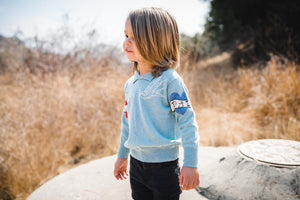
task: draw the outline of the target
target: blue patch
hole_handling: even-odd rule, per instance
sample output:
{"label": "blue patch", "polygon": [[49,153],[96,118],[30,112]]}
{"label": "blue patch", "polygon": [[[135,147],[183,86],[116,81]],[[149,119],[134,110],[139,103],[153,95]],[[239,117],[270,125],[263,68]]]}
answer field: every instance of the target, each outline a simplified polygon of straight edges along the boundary
{"label": "blue patch", "polygon": [[170,95],[171,110],[176,113],[184,115],[184,114],[187,110],[187,109],[191,107],[189,100],[187,97],[186,93],[184,92],[180,95],[177,93],[175,92]]}

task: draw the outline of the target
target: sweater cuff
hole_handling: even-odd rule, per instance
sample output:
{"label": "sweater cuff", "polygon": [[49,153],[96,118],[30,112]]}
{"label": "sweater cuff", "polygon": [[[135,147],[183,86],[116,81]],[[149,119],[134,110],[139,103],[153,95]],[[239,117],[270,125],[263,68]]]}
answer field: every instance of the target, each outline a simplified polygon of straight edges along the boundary
{"label": "sweater cuff", "polygon": [[184,155],[183,166],[190,167],[196,167],[197,169],[198,165],[198,145],[194,145],[196,146],[188,147],[184,147]]}
{"label": "sweater cuff", "polygon": [[129,152],[130,150],[127,148],[121,145],[119,146],[118,155],[117,153],[118,157],[123,158],[128,158]]}

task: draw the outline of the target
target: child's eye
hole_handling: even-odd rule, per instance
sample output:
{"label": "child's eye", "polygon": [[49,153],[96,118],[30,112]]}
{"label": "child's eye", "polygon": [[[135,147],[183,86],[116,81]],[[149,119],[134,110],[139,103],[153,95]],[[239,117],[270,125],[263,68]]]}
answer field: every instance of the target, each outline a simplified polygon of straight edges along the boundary
{"label": "child's eye", "polygon": [[128,35],[125,35],[125,38],[128,38]]}

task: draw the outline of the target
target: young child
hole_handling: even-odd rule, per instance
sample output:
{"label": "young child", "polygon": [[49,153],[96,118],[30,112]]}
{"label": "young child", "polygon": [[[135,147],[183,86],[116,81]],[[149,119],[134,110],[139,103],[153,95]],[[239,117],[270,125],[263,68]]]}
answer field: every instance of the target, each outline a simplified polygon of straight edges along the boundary
{"label": "young child", "polygon": [[[128,156],[130,152],[130,181],[132,193],[132,198],[136,200],[145,200],[149,199],[162,200],[178,200],[182,190],[188,190],[194,188],[199,185],[199,174],[197,168],[198,134],[198,129],[195,119],[195,115],[188,97],[188,92],[180,76],[172,69],[178,66],[179,61],[180,47],[180,38],[176,21],[167,11],[159,8],[145,8],[131,11],[125,23],[125,39],[123,47],[128,59],[134,63],[135,74],[125,83],[125,104],[122,118],[121,131],[121,136],[117,159],[115,163],[114,176],[119,180],[127,179]],[[184,151],[184,155],[183,166],[181,172],[178,163],[179,145],[182,144]]]}

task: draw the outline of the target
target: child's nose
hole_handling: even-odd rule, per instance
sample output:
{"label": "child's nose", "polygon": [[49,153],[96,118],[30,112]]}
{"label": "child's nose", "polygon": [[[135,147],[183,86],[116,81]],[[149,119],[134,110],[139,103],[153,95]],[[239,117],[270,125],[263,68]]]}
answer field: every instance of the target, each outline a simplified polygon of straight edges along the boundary
{"label": "child's nose", "polygon": [[130,39],[129,38],[125,38],[124,43],[126,45],[131,45],[132,43]]}

